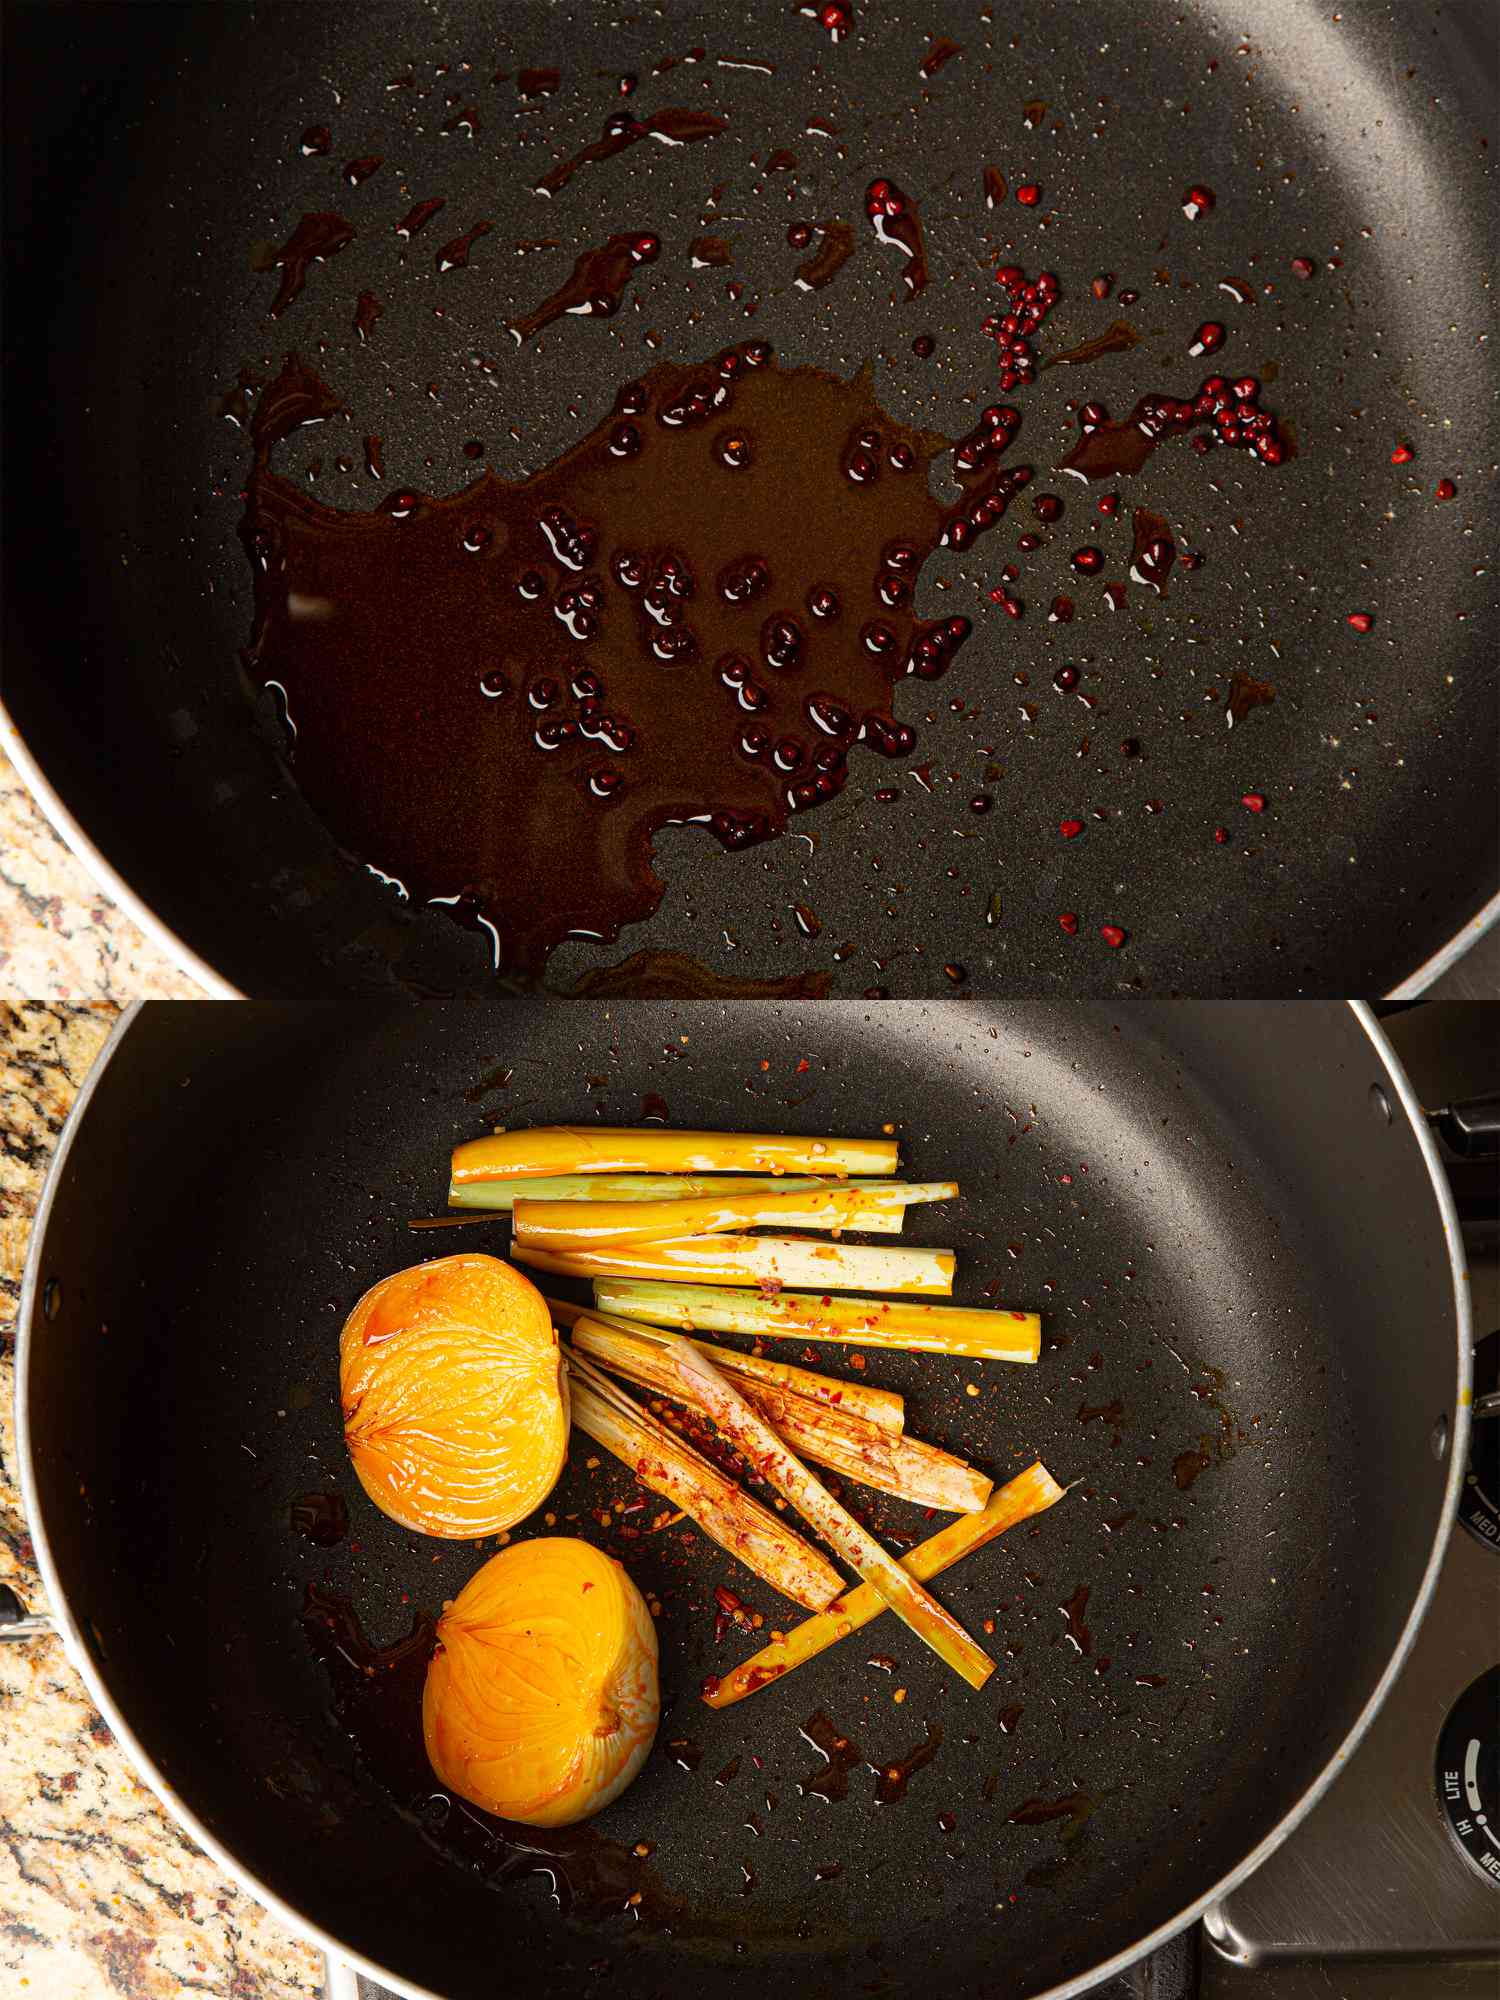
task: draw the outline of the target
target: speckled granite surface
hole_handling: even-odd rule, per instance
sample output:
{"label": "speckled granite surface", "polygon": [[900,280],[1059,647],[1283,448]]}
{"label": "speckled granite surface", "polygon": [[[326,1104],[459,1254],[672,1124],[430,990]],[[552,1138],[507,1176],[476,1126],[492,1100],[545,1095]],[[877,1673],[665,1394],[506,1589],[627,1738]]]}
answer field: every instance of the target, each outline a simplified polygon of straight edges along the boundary
{"label": "speckled granite surface", "polygon": [[112,1001],[119,1003],[138,997],[201,997],[199,990],[94,884],[88,874],[35,805],[14,768],[0,750],[0,994],[81,1002]]}
{"label": "speckled granite surface", "polygon": [[[196,1849],[135,1777],[55,1639],[0,1643],[0,1995],[49,2000],[170,2000],[186,1992],[240,2000],[308,2000],[322,1991],[322,1958],[291,1937]],[[33,1610],[45,1609],[17,1494],[13,1420],[14,1325],[29,1228],[43,1177],[72,1100],[110,1031],[113,1006],[34,1001],[0,1005],[0,1574]]]}

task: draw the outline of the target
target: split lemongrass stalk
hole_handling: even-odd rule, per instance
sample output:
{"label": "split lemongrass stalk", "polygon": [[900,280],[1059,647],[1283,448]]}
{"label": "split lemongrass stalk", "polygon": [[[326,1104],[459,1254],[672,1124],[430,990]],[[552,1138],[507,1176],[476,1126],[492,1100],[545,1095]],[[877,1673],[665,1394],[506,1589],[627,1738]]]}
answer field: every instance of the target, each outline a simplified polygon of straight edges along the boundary
{"label": "split lemongrass stalk", "polygon": [[572,1423],[623,1462],[642,1483],[685,1513],[717,1544],[790,1599],[812,1610],[826,1606],[844,1588],[843,1579],[820,1552],[620,1389],[618,1385],[574,1351],[567,1354]]}
{"label": "split lemongrass stalk", "polygon": [[[914,1504],[951,1512],[978,1513],[989,1499],[994,1482],[965,1461],[918,1440],[896,1434],[853,1413],[803,1396],[778,1384],[738,1376],[735,1386],[792,1450],[852,1480]],[[701,1396],[690,1396],[670,1353],[643,1331],[582,1314],[572,1328],[573,1346],[630,1382],[705,1409]]]}
{"label": "split lemongrass stalk", "polygon": [[558,1274],[588,1277],[680,1278],[705,1284],[842,1286],[872,1291],[945,1296],[951,1293],[955,1255],[947,1250],[879,1245],[855,1245],[807,1238],[723,1234],[639,1243],[622,1242],[568,1251],[545,1249],[519,1240],[512,1243],[513,1259]]}
{"label": "split lemongrass stalk", "polygon": [[651,1241],[772,1226],[828,1230],[850,1229],[870,1233],[900,1233],[906,1206],[952,1198],[959,1190],[954,1182],[919,1184],[894,1182],[865,1190],[821,1182],[808,1190],[718,1194],[653,1202],[553,1202],[520,1196],[514,1203],[513,1218],[516,1240],[565,1251],[621,1242]]}
{"label": "split lemongrass stalk", "polygon": [[[711,1707],[720,1708],[739,1701],[832,1646],[877,1617],[887,1608],[879,1594],[866,1583],[849,1590],[831,1607],[778,1638],[730,1672],[705,1684],[703,1698]],[[1054,1505],[1066,1492],[1039,1461],[998,1489],[983,1512],[951,1523],[902,1557],[902,1566],[920,1580],[929,1580],[1020,1522]]]}
{"label": "split lemongrass stalk", "polygon": [[772,1295],[674,1282],[651,1282],[601,1275],[594,1282],[595,1303],[602,1311],[685,1330],[767,1336],[905,1350],[940,1352],[956,1356],[1016,1362],[1036,1362],[1040,1347],[1040,1320],[1036,1314],[1008,1309],[981,1309],[789,1292]]}
{"label": "split lemongrass stalk", "polygon": [[[511,1210],[518,1198],[551,1201],[659,1202],[711,1195],[804,1192],[830,1185],[826,1179],[805,1176],[713,1174],[697,1175],[600,1173],[510,1177],[501,1179],[450,1183],[448,1202],[451,1207],[487,1210]],[[835,1183],[842,1189],[864,1189],[901,1184],[848,1178]]]}
{"label": "split lemongrass stalk", "polygon": [[[744,1353],[705,1342],[694,1343],[724,1372],[781,1388],[803,1398],[853,1413],[895,1435],[904,1427],[904,1402],[898,1393],[859,1382],[845,1380],[765,1356]],[[640,1333],[640,1324],[590,1310],[565,1300],[547,1299],[556,1326],[574,1327],[583,1316],[628,1334]]]}
{"label": "split lemongrass stalk", "polygon": [[684,1392],[698,1400],[721,1434],[755,1471],[796,1507],[835,1553],[855,1567],[911,1629],[972,1686],[980,1688],[994,1671],[994,1664],[966,1631],[840,1504],[788,1448],[734,1385],[687,1338],[653,1329],[644,1336],[664,1347],[674,1360]]}
{"label": "split lemongrass stalk", "polygon": [[558,1126],[499,1132],[458,1146],[451,1157],[454,1183],[579,1173],[791,1173],[841,1179],[851,1175],[892,1175],[899,1164],[896,1141],[640,1128]]}

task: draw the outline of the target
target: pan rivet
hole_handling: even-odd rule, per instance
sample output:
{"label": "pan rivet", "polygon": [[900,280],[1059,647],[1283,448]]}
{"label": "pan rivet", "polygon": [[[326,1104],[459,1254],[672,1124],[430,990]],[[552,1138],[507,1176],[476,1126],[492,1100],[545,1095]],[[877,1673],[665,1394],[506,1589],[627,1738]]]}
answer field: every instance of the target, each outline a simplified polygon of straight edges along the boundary
{"label": "pan rivet", "polygon": [[1391,1124],[1393,1117],[1391,1103],[1384,1087],[1379,1082],[1371,1084],[1368,1095],[1371,1107],[1378,1119],[1385,1124]]}
{"label": "pan rivet", "polygon": [[1435,1459],[1441,1461],[1447,1456],[1449,1437],[1449,1422],[1446,1414],[1441,1414],[1436,1420],[1433,1426],[1430,1440],[1432,1452]]}
{"label": "pan rivet", "polygon": [[55,1320],[61,1308],[62,1300],[62,1288],[59,1280],[52,1278],[45,1282],[42,1295],[42,1309],[44,1318],[50,1323]]}

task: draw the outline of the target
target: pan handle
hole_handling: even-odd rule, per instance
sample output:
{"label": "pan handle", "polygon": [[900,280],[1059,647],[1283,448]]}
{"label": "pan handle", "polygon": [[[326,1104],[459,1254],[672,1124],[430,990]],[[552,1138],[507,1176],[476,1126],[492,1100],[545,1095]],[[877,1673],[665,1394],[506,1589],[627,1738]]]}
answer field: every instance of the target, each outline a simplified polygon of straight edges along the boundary
{"label": "pan handle", "polygon": [[58,1626],[48,1614],[28,1614],[22,1600],[11,1587],[0,1585],[0,1640],[22,1640],[58,1634]]}
{"label": "pan handle", "polygon": [[1428,1112],[1429,1121],[1447,1148],[1462,1159],[1492,1157],[1500,1152],[1500,1093],[1469,1099]]}

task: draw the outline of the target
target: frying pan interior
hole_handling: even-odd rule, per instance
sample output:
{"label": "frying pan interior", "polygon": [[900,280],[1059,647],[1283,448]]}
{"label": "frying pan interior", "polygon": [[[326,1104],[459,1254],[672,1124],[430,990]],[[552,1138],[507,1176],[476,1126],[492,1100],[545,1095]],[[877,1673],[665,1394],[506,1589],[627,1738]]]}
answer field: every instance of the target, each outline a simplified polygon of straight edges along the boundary
{"label": "frying pan interior", "polygon": [[[748,337],[848,378],[866,361],[891,416],[957,438],[999,393],[991,341],[997,259],[1058,271],[1064,292],[1037,352],[1057,354],[1128,320],[1138,347],[1038,375],[1012,456],[1067,493],[1064,520],[1040,531],[1029,510],[923,575],[918,610],[973,618],[976,630],[940,685],[906,684],[894,704],[920,741],[907,767],[855,750],[849,787],[795,834],[732,856],[689,826],[660,834],[661,909],[611,944],[566,943],[547,970],[559,991],[642,950],[693,953],[720,975],[916,995],[973,986],[1248,994],[1387,992],[1451,938],[1495,890],[1495,595],[1481,565],[1495,414],[1484,345],[1495,10],[1351,7],[1269,0],[1253,16],[1152,0],[1103,25],[1096,5],[1027,0],[959,25],[864,10],[839,44],[796,7],[675,8],[624,22],[600,5],[213,4],[7,9],[7,701],[53,782],[108,858],[193,949],[251,995],[476,985],[490,978],[488,939],[404,905],[339,849],[299,795],[272,697],[242,678],[251,578],[237,539],[247,444],[223,411],[242,369],[266,379],[294,348],[323,374],[349,413],[285,447],[277,465],[335,507],[367,507],[403,485],[448,495],[474,478],[471,442],[507,478],[546,464],[604,416],[618,388],[659,360],[697,361]],[[1221,366],[1258,375],[1297,448],[1275,472],[1180,441],[1127,481],[1116,520],[1055,467],[1091,397],[1122,416],[1144,392],[1190,393],[1211,363],[1188,355],[1204,321],[1228,325]],[[651,229],[664,246],[613,318],[569,317],[520,350],[505,328],[565,280],[576,257],[621,229]],[[621,108],[716,110],[730,125],[708,144],[636,145],[544,201],[533,184]],[[1102,586],[1127,574],[1133,508],[1159,511],[1204,566],[1108,615]],[[864,188],[893,177],[919,206],[935,276],[916,301],[863,221]],[[265,260],[305,215],[337,212],[357,231],[278,321]],[[826,290],[800,290],[788,224],[851,223],[856,253]],[[483,219],[494,224],[463,268],[436,269],[435,246]],[[1275,687],[1275,701],[1224,727],[1234,674]],[[395,227],[416,199],[447,203],[432,231],[404,240]],[[689,246],[705,233],[730,242],[733,270],[693,264]],[[1026,616],[1006,618],[989,594],[1014,560]],[[984,168],[1042,195],[985,207]],[[950,25],[964,47],[925,79],[930,36]],[[1210,215],[1185,219],[1182,190],[1200,180],[1218,196]],[[518,71],[557,67],[551,94],[522,96]],[[384,307],[367,342],[353,325],[362,290]],[[1108,559],[1091,583],[1068,560],[1090,544]],[[364,470],[368,436],[383,440],[383,484]],[[357,157],[383,164],[354,188],[341,169]],[[1072,624],[1048,623],[1056,594],[1077,600]],[[545,853],[518,853],[547,896]],[[301,135],[326,125],[330,150],[306,154]],[[1129,930],[1123,952],[1099,942],[1104,923]]]}
{"label": "frying pan interior", "polygon": [[[1353,1013],[1337,1007],[630,1006],[543,1011],[520,1004],[372,1018],[251,1007],[146,1007],[123,1028],[62,1164],[38,1269],[52,1317],[37,1316],[27,1383],[40,1520],[97,1667],[182,1802],[277,1896],[397,1977],[449,1996],[612,1991],[753,1993],[788,1975],[800,1991],[1033,1993],[1094,1966],[1186,1907],[1278,1824],[1348,1729],[1390,1655],[1438,1529],[1443,1481],[1428,1434],[1455,1394],[1445,1243],[1413,1135],[1371,1109],[1382,1064]],[[867,1376],[908,1394],[911,1428],[1006,1474],[1039,1457],[1074,1489],[1060,1506],[945,1577],[942,1594],[1000,1661],[989,1689],[968,1693],[889,1619],[743,1704],[715,1715],[698,1702],[700,1679],[748,1650],[734,1630],[716,1639],[714,1586],[726,1583],[775,1626],[790,1609],[685,1530],[621,1538],[624,1471],[578,1447],[550,1509],[617,1551],[661,1605],[664,1722],[643,1775],[576,1845],[528,1854],[438,1819],[418,1746],[416,1692],[354,1710],[312,1649],[300,1613],[310,1583],[350,1602],[374,1645],[396,1641],[461,1587],[481,1552],[403,1534],[368,1504],[345,1464],[336,1396],[336,1333],[363,1288],[418,1256],[505,1238],[492,1226],[414,1237],[407,1218],[441,1211],[448,1145],[495,1122],[637,1117],[652,1094],[682,1123],[858,1133],[894,1124],[915,1173],[958,1177],[964,1199],[920,1233],[960,1249],[962,1296],[1041,1307],[1047,1348],[1034,1370],[871,1355]],[[876,1805],[874,1773],[857,1761],[841,1800],[803,1791],[826,1766],[802,1730],[821,1711],[879,1768],[942,1736],[897,1803]],[[343,1496],[350,1532],[324,1548],[295,1531],[291,1503],[308,1493]],[[652,1845],[635,1917],[620,1907],[641,1841]],[[883,1525],[923,1533],[922,1519],[882,1502]]]}

